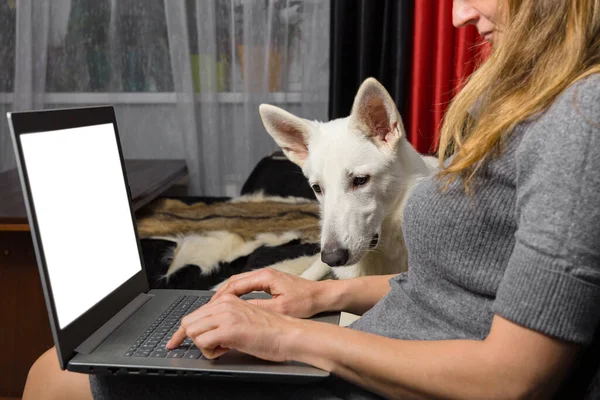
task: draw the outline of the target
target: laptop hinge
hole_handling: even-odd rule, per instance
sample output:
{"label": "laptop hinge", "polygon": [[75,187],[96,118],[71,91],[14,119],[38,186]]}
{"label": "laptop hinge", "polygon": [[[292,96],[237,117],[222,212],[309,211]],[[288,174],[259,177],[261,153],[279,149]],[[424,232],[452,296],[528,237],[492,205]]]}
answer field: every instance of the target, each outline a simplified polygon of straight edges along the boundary
{"label": "laptop hinge", "polygon": [[104,340],[139,309],[150,300],[153,296],[145,293],[141,293],[89,337],[76,348],[75,351],[81,354],[89,354],[95,350]]}

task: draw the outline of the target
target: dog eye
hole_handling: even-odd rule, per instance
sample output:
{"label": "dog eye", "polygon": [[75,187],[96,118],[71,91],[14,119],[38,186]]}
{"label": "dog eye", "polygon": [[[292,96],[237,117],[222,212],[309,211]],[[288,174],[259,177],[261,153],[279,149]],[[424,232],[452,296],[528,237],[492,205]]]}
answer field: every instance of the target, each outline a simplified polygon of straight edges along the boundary
{"label": "dog eye", "polygon": [[313,184],[315,185],[312,185],[312,190],[313,188],[314,192],[319,194],[323,191],[321,191],[321,187],[317,184]]}
{"label": "dog eye", "polygon": [[368,176],[358,176],[353,179],[353,185],[356,186],[360,186],[364,185],[368,182],[370,177]]}

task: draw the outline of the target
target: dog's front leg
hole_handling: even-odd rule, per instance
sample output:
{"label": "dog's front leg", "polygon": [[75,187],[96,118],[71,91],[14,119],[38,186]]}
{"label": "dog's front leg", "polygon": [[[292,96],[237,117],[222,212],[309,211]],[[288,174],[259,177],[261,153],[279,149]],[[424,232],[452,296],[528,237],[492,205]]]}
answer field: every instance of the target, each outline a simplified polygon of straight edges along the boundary
{"label": "dog's front leg", "polygon": [[332,271],[330,267],[326,264],[322,262],[320,256],[301,274],[301,277],[309,280],[318,281],[323,279],[327,277]]}

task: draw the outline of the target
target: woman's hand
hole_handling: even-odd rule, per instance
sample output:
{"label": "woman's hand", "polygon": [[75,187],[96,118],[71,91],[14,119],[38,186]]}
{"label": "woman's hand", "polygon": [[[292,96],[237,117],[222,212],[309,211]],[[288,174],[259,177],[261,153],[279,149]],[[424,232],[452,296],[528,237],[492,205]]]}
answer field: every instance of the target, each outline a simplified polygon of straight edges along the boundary
{"label": "woman's hand", "polygon": [[326,291],[324,287],[324,282],[317,282],[308,280],[270,268],[264,268],[259,270],[233,276],[214,294],[209,304],[215,302],[223,296],[228,295],[240,296],[255,291],[263,291],[272,295],[273,299],[255,299],[247,301],[265,309],[298,318],[307,318],[325,310],[328,306],[324,305],[323,296]]}
{"label": "woman's hand", "polygon": [[213,359],[222,355],[230,349],[235,349],[262,359],[277,362],[288,360],[285,349],[298,333],[305,321],[278,314],[250,303],[230,294],[223,294],[214,300],[183,318],[180,326],[166,346],[171,349],[176,348],[186,337],[190,337],[206,358]]}

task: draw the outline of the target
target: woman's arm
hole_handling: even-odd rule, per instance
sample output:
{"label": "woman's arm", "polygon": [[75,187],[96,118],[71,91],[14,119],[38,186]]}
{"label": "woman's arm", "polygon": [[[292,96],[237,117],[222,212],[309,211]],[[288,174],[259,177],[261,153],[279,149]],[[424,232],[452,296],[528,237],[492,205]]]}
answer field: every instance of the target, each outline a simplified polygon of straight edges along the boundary
{"label": "woman's arm", "polygon": [[356,314],[361,315],[370,309],[386,295],[390,290],[389,280],[395,275],[385,275],[383,276],[368,276],[344,280],[335,280],[321,281],[317,287],[318,293],[318,298],[321,303],[321,307],[322,311],[344,311]]}
{"label": "woman's arm", "polygon": [[524,399],[547,398],[556,390],[575,359],[579,346],[556,340],[496,316],[486,340],[410,341],[392,339],[339,327],[308,321],[301,321],[295,333],[289,337],[283,350],[289,359],[304,362],[332,372],[345,379],[390,398],[429,398],[494,399]]}
{"label": "woman's arm", "polygon": [[221,297],[183,318],[181,325],[168,344],[169,349],[177,347],[186,336],[191,338],[207,358],[216,358],[233,348],[269,361],[300,361],[329,371],[349,381],[390,398],[399,398],[522,399],[547,398],[553,393],[569,370],[580,346],[554,339],[496,316],[486,340],[412,341],[393,339],[324,323],[294,318],[270,311],[228,294]]}
{"label": "woman's arm", "polygon": [[306,318],[321,312],[330,311],[345,311],[361,315],[372,307],[390,291],[389,281],[394,275],[363,277],[345,280],[311,281],[270,268],[263,269],[233,276],[215,293],[211,301],[215,301],[222,296],[227,294],[239,296],[255,291],[265,291],[274,297],[269,300],[249,300],[253,303],[269,310],[300,318]]}

